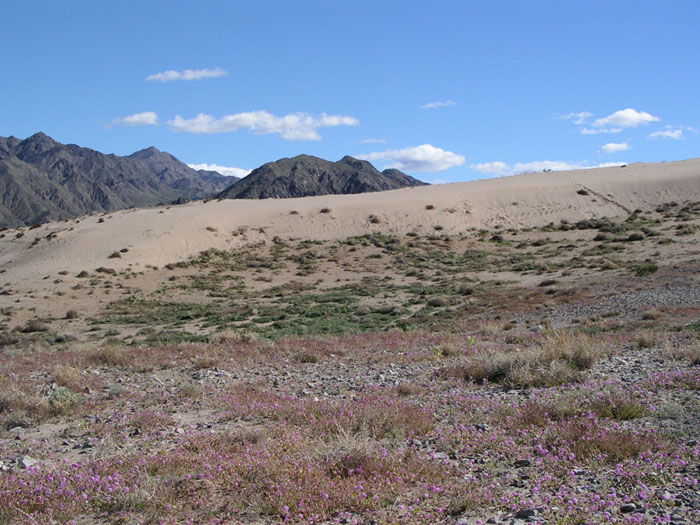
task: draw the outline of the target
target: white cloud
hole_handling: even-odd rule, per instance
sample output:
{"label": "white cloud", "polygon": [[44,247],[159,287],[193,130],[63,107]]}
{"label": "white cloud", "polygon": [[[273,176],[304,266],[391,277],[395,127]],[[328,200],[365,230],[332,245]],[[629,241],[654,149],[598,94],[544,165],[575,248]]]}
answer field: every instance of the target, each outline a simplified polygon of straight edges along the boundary
{"label": "white cloud", "polygon": [[596,127],[604,128],[610,126],[626,128],[627,127],[636,127],[643,124],[660,121],[660,118],[652,115],[646,112],[636,110],[631,108],[620,110],[606,117],[597,119],[592,123]]}
{"label": "white cloud", "polygon": [[449,100],[443,101],[437,101],[424,104],[420,106],[420,109],[433,109],[443,107],[448,107],[455,106],[456,102]]}
{"label": "white cloud", "polygon": [[580,132],[583,135],[595,135],[603,133],[619,133],[623,131],[623,128],[602,128],[598,129],[590,128],[582,128]]}
{"label": "white cloud", "polygon": [[559,116],[558,118],[571,121],[575,124],[580,125],[585,123],[589,118],[593,116],[593,114],[589,112],[585,111],[581,112],[571,113]]}
{"label": "white cloud", "polygon": [[474,164],[469,166],[470,168],[485,174],[501,176],[502,175],[511,174],[512,170],[512,167],[501,161],[494,161],[494,162]]}
{"label": "white cloud", "polygon": [[[676,140],[680,140],[684,139],[684,128],[680,127],[675,128],[667,124],[663,130],[659,130],[651,133],[646,136],[650,139],[663,138],[668,138]],[[692,130],[692,128],[685,128],[685,129]]]}
{"label": "white cloud", "polygon": [[362,140],[358,143],[363,144],[382,143],[382,144],[387,142],[385,139],[381,139],[369,138],[367,139]]}
{"label": "white cloud", "polygon": [[285,140],[321,140],[320,136],[316,129],[323,127],[346,126],[354,126],[360,124],[357,119],[348,116],[320,114],[317,118],[304,113],[292,113],[279,117],[264,111],[255,111],[222,116],[224,117],[217,119],[210,115],[201,113],[190,119],[185,119],[178,115],[168,122],[169,127],[176,131],[200,134],[207,134],[231,132],[244,128],[248,129],[258,134],[280,134]]}
{"label": "white cloud", "polygon": [[428,172],[436,172],[464,164],[466,158],[461,155],[435,147],[429,144],[425,144],[417,146],[400,149],[392,149],[381,152],[377,152],[361,155],[357,155],[357,158],[370,161],[377,160],[386,160],[390,162],[385,167],[398,169],[407,171]]}
{"label": "white cloud", "polygon": [[117,125],[130,126],[153,125],[158,125],[158,115],[154,112],[148,111],[130,115],[116,119],[111,123]]}
{"label": "white cloud", "polygon": [[564,161],[553,161],[545,160],[526,163],[518,163],[511,165],[499,161],[469,165],[470,168],[485,174],[497,176],[505,176],[531,172],[550,171],[564,171],[618,166],[624,164],[620,162],[611,162],[592,165],[585,163],[572,163]]}
{"label": "white cloud", "polygon": [[249,174],[253,170],[248,170],[240,168],[234,167],[221,166],[216,164],[209,164],[204,163],[200,164],[188,164],[189,167],[196,170],[200,170],[215,171],[223,175],[228,176],[233,176],[241,178]]}
{"label": "white cloud", "polygon": [[228,72],[218,67],[211,69],[207,69],[207,68],[194,70],[192,69],[187,69],[183,71],[178,71],[170,70],[147,76],[145,80],[148,81],[153,81],[166,82],[178,80],[196,80],[208,78],[216,78],[228,75]]}
{"label": "white cloud", "polygon": [[630,150],[630,145],[626,142],[622,143],[608,143],[604,145],[601,149],[602,153],[609,154]]}

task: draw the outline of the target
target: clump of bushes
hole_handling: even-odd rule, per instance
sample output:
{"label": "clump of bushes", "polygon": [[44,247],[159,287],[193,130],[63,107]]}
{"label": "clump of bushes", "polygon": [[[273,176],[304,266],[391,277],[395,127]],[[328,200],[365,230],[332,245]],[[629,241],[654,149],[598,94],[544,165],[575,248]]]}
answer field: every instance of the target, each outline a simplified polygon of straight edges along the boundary
{"label": "clump of bushes", "polygon": [[479,383],[487,382],[498,383],[514,387],[543,387],[580,381],[582,372],[591,368],[603,353],[604,349],[587,334],[561,331],[548,334],[537,344],[530,348],[522,349],[495,351],[482,356],[470,357],[461,363],[441,371],[444,377],[461,377],[468,381]]}

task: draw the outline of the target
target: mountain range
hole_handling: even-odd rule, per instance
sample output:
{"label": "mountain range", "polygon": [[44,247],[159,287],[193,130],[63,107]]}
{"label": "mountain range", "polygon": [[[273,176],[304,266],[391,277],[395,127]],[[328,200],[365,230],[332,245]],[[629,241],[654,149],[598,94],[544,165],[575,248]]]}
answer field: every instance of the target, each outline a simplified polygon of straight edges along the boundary
{"label": "mountain range", "polygon": [[210,197],[241,199],[283,198],[333,194],[352,194],[388,190],[426,184],[395,169],[389,169],[379,172],[370,163],[347,156],[336,163],[308,155],[301,155],[264,164],[243,179],[222,175],[216,171],[194,170],[170,154],[150,147],[126,156],[107,154],[72,144],[62,144],[40,132],[24,140],[13,137],[0,137],[0,227],[13,227],[66,219],[86,214],[136,207],[144,207]]}
{"label": "mountain range", "polygon": [[388,169],[380,172],[368,162],[347,156],[336,162],[329,161],[309,155],[301,155],[291,158],[285,158],[265,164],[222,192],[218,197],[242,199],[285,198],[333,194],[352,194],[381,191],[424,185],[426,184],[395,169]]}
{"label": "mountain range", "polygon": [[72,144],[64,145],[40,132],[24,140],[0,137],[0,226],[30,225],[51,220],[60,220],[85,214],[134,207],[150,206],[182,199],[195,199],[213,196],[230,185],[233,179],[218,173],[194,170],[171,155],[151,147],[126,156],[107,154]]}

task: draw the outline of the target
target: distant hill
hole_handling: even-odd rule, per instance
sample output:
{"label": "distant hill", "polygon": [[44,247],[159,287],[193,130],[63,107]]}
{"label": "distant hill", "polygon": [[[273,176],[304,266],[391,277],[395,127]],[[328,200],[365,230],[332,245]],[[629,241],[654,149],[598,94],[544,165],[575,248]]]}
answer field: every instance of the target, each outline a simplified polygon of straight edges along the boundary
{"label": "distant hill", "polygon": [[300,155],[292,158],[285,158],[264,165],[256,169],[244,178],[224,190],[218,197],[237,199],[289,198],[333,194],[354,194],[390,190],[413,186],[421,186],[426,184],[395,169],[389,169],[379,172],[370,163],[347,156],[337,162],[333,162],[309,155]]}
{"label": "distant hill", "polygon": [[232,178],[214,172],[196,171],[169,154],[151,147],[122,158],[112,154],[107,155],[91,149],[59,143],[40,132],[24,140],[0,137],[0,226],[16,226],[63,219],[93,212],[110,211],[137,206],[150,206],[182,199],[196,199],[215,195],[231,184]]}

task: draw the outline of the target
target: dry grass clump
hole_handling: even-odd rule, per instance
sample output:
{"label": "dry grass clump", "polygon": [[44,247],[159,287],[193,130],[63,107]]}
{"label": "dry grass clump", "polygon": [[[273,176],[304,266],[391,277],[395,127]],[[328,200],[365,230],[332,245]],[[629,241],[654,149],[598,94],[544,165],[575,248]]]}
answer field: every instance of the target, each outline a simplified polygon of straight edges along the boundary
{"label": "dry grass clump", "polygon": [[17,426],[22,427],[27,427],[44,420],[49,417],[65,414],[69,412],[78,404],[83,401],[82,396],[64,387],[59,387],[53,390],[46,396],[28,392],[16,387],[0,392],[0,420],[4,428],[9,429]]}
{"label": "dry grass clump", "polygon": [[20,328],[19,332],[20,331],[23,333],[33,333],[47,331],[48,327],[43,323],[39,320],[35,319],[27,322],[25,326]]}
{"label": "dry grass clump", "polygon": [[497,351],[482,356],[471,357],[465,361],[442,371],[443,377],[460,377],[478,383],[484,382],[499,383],[515,387],[538,387],[572,383],[580,380],[581,372],[592,367],[604,351],[588,334],[561,331],[548,334],[532,348]]}
{"label": "dry grass clump", "polygon": [[105,346],[87,354],[85,358],[89,364],[114,367],[127,366],[130,362],[130,356],[122,349],[115,346]]}
{"label": "dry grass clump", "polygon": [[81,371],[73,366],[64,364],[57,364],[51,372],[51,377],[53,382],[62,387],[65,387],[76,391],[80,389],[83,381]]}
{"label": "dry grass clump", "polygon": [[421,390],[419,386],[413,383],[404,382],[399,384],[395,387],[395,391],[398,396],[403,397],[413,397],[419,394]]}
{"label": "dry grass clump", "polygon": [[259,337],[257,333],[245,330],[223,329],[212,334],[209,338],[209,342],[213,344],[235,344],[250,343],[258,341]]}
{"label": "dry grass clump", "polygon": [[198,370],[207,369],[218,367],[221,363],[221,360],[219,356],[211,354],[207,355],[201,356],[196,356],[193,361],[194,368]]}
{"label": "dry grass clump", "polygon": [[700,366],[700,340],[696,340],[685,344],[673,345],[667,341],[663,346],[663,353],[664,357],[680,361],[684,361],[686,360],[693,366]]}
{"label": "dry grass clump", "polygon": [[647,310],[643,313],[642,318],[642,320],[658,320],[661,315],[661,314],[658,309],[653,308],[648,310]]}
{"label": "dry grass clump", "polygon": [[499,334],[503,332],[505,328],[505,324],[503,321],[490,319],[489,320],[481,321],[478,326],[478,330],[481,335],[487,336],[493,336]]}
{"label": "dry grass clump", "polygon": [[634,346],[639,349],[647,349],[654,348],[662,344],[662,342],[659,335],[652,332],[645,332],[637,336],[634,341]]}
{"label": "dry grass clump", "polygon": [[319,357],[316,353],[308,351],[303,351],[296,355],[296,360],[301,363],[306,364],[311,364],[319,362]]}

